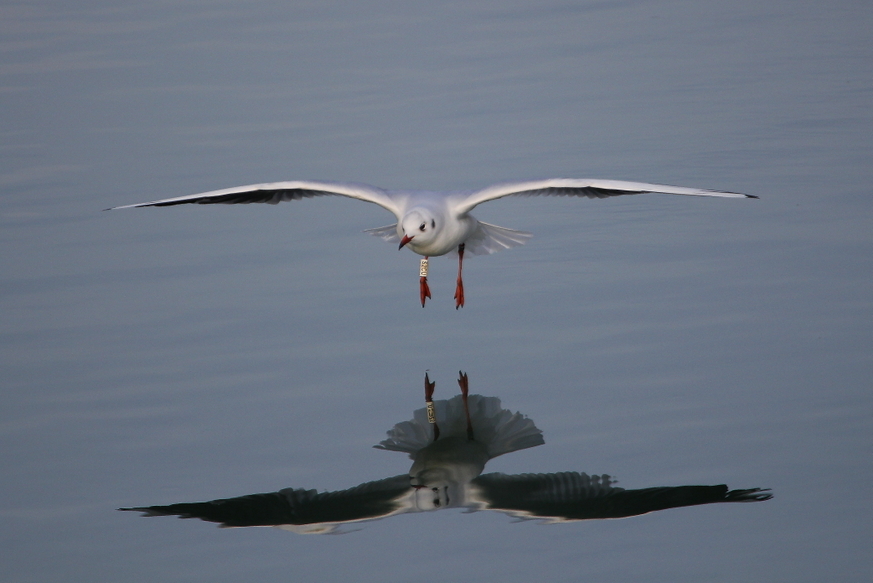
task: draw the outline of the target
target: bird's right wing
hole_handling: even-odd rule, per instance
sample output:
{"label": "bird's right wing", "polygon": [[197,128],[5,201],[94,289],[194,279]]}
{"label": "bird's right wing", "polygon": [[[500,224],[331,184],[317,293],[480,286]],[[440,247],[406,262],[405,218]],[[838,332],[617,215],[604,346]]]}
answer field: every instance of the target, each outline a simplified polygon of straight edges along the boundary
{"label": "bird's right wing", "polygon": [[609,475],[591,476],[576,472],[509,475],[503,474],[483,474],[472,481],[474,495],[481,508],[502,511],[519,517],[551,519],[555,521],[618,518],[639,515],[663,509],[723,502],[750,502],[767,500],[773,496],[765,489],[728,490],[726,485],[659,487],[631,490],[615,487]]}
{"label": "bird's right wing", "polygon": [[364,184],[314,181],[287,181],[249,185],[142,203],[114,207],[109,210],[155,206],[170,206],[184,204],[238,204],[261,203],[276,204],[280,202],[320,196],[343,196],[377,204],[398,216],[399,206],[387,192],[379,188]]}
{"label": "bird's right wing", "polygon": [[118,509],[125,511],[140,511],[145,516],[169,516],[176,515],[182,518],[198,518],[205,521],[220,523],[221,527],[275,526],[304,525],[326,523],[336,524],[380,518],[408,510],[403,500],[413,492],[408,473],[397,476],[362,484],[346,490],[319,493],[315,490],[309,490],[288,488],[276,492],[249,495],[233,498],[194,503],[180,503],[163,506],[131,507]]}

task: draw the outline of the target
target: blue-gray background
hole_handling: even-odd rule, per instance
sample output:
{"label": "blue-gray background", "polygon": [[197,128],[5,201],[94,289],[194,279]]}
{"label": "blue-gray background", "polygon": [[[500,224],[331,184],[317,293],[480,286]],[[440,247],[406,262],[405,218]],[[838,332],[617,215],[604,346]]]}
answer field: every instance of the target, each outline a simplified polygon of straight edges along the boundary
{"label": "blue-gray background", "polygon": [[[11,0],[0,5],[0,245],[0,474],[0,549],[4,581],[474,580],[527,581],[870,581],[871,571],[871,377],[873,373],[873,113],[873,6],[857,1],[698,2],[693,0],[494,2],[164,2]],[[272,529],[221,530],[200,522],[142,518],[113,510],[118,506],[200,500],[292,487],[338,489],[407,470],[408,459],[369,447],[422,403],[422,376],[429,369],[442,399],[455,395],[457,370],[468,371],[473,388],[531,416],[544,431],[547,445],[494,460],[489,470],[511,472],[575,470],[616,475],[625,488],[698,483],[773,488],[776,497],[767,503],[679,509],[626,520],[545,526],[492,513],[441,512],[394,518],[343,536],[301,536]],[[417,305],[417,257],[359,232],[393,221],[378,207],[332,198],[274,206],[198,207],[99,212],[106,207],[256,182],[301,178],[362,181],[389,188],[474,189],[498,181],[544,177],[601,177],[757,193],[760,201],[651,196],[609,200],[509,199],[477,208],[479,219],[537,234],[527,246],[466,263],[467,308],[453,309],[454,264],[446,258],[431,261],[433,300],[424,311]]]}

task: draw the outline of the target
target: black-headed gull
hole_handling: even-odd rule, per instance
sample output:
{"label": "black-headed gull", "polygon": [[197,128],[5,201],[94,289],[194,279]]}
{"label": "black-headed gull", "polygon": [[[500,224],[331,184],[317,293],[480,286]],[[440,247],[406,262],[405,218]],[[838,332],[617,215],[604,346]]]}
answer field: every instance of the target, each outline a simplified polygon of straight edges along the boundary
{"label": "black-headed gull", "polygon": [[464,305],[462,270],[464,254],[490,254],[500,250],[524,244],[533,234],[477,221],[470,213],[478,204],[509,196],[569,196],[595,198],[652,193],[731,198],[757,198],[756,196],[730,192],[635,182],[595,179],[546,179],[542,180],[500,183],[475,191],[446,192],[386,190],[364,184],[314,181],[291,181],[250,185],[112,208],[116,209],[187,204],[219,204],[278,203],[282,201],[329,195],[344,196],[376,204],[393,213],[398,223],[365,231],[423,256],[420,267],[420,297],[422,308],[431,296],[427,281],[428,258],[457,251],[459,258],[458,274],[455,295],[456,309]]}
{"label": "black-headed gull", "polygon": [[725,502],[753,502],[771,499],[768,489],[729,490],[725,485],[693,485],[624,490],[608,475],[589,475],[578,472],[509,475],[500,473],[481,474],[486,463],[497,456],[544,444],[542,433],[528,417],[502,408],[499,398],[468,394],[466,374],[459,378],[462,394],[448,400],[432,401],[434,386],[425,376],[426,408],[415,411],[413,419],[396,425],[376,448],[407,453],[414,463],[407,473],[333,492],[288,488],[279,491],[204,502],[125,508],[119,510],[142,512],[144,516],[177,516],[215,522],[225,527],[273,526],[303,534],[336,533],[342,525],[408,513],[454,508],[495,510],[526,519],[540,519],[551,522],[627,517],[670,508]]}

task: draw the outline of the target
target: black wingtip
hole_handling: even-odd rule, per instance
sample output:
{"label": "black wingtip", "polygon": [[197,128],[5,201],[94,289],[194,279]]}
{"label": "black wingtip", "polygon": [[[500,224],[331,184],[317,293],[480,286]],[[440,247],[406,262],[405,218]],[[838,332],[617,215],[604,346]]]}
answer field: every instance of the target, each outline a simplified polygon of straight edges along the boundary
{"label": "black wingtip", "polygon": [[726,493],[725,497],[725,501],[738,502],[757,502],[769,500],[774,496],[769,488],[753,488],[751,489],[733,490]]}

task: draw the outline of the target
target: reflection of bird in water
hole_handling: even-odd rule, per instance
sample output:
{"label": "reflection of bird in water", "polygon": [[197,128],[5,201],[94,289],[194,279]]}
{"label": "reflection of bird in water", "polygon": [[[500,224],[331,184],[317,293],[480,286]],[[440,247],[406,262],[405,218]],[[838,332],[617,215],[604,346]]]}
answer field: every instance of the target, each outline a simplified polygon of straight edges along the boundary
{"label": "reflection of bird in water", "polygon": [[462,394],[447,401],[432,401],[435,386],[425,374],[425,399],[428,406],[415,412],[413,420],[397,424],[388,433],[388,438],[374,447],[381,449],[408,453],[413,462],[409,472],[409,484],[417,490],[416,503],[419,510],[450,506],[469,506],[466,502],[470,483],[480,475],[489,460],[503,454],[544,444],[542,433],[528,417],[501,408],[499,398],[468,394],[468,376],[462,373],[458,381]]}
{"label": "reflection of bird in water", "polygon": [[772,495],[765,489],[728,490],[726,485],[658,487],[635,490],[618,489],[609,475],[593,476],[576,472],[508,475],[500,473],[481,474],[487,461],[500,455],[543,444],[542,432],[525,416],[501,408],[499,398],[468,394],[467,374],[460,374],[461,394],[449,400],[432,401],[435,384],[425,375],[425,399],[428,407],[415,411],[413,420],[397,424],[376,448],[408,453],[414,462],[408,473],[333,492],[287,488],[279,491],[204,502],[119,509],[143,512],[145,516],[175,515],[220,523],[223,527],[274,526],[301,533],[329,533],[346,523],[382,518],[403,513],[459,507],[475,510],[497,510],[522,518],[545,519],[552,522],[627,517],[670,508],[724,502],[750,502],[768,500]]}
{"label": "reflection of bird in water", "polygon": [[427,280],[428,257],[458,252],[459,264],[455,296],[456,308],[464,305],[462,266],[465,253],[473,255],[490,254],[500,250],[524,244],[532,234],[480,222],[469,214],[478,204],[509,196],[566,196],[596,198],[651,193],[734,198],[758,198],[751,195],[720,191],[633,182],[595,179],[546,179],[498,184],[476,191],[452,192],[392,191],[363,184],[313,181],[291,181],[244,186],[173,198],[117,207],[122,208],[192,204],[220,204],[277,203],[282,201],[329,195],[342,196],[377,204],[395,215],[398,223],[366,231],[423,256],[420,267],[420,300],[423,307],[431,296]]}

